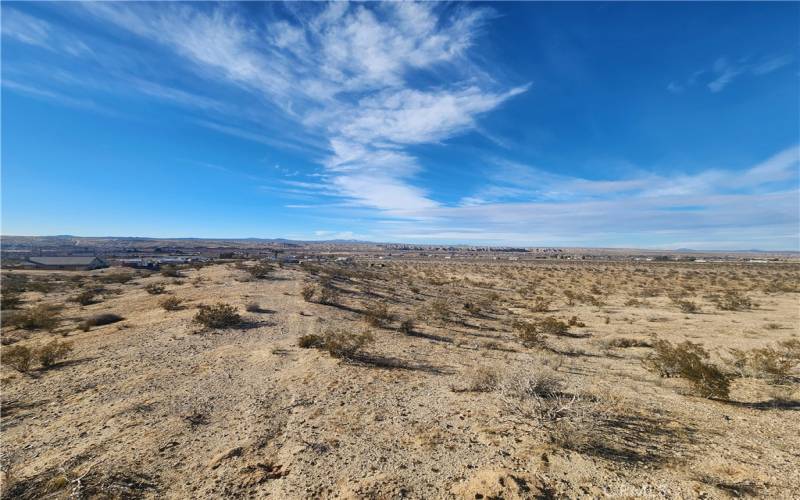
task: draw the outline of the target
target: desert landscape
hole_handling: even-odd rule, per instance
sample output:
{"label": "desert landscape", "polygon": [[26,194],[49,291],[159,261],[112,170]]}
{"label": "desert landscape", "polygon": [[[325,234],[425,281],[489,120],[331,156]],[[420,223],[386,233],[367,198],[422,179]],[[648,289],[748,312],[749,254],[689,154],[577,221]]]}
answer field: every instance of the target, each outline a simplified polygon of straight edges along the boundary
{"label": "desert landscape", "polygon": [[232,262],[208,262],[149,271],[113,267],[91,271],[5,270],[3,274],[2,459],[4,498],[653,498],[795,497],[800,489],[800,372],[800,266],[794,261],[743,263],[596,261],[454,261],[415,259],[382,262],[361,260],[285,263],[243,259]]}

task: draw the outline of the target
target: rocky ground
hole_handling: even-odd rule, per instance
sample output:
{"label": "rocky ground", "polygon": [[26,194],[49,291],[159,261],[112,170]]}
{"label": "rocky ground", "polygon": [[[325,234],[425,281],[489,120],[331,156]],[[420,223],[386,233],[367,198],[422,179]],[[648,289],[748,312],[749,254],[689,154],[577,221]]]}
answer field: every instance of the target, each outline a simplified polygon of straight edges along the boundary
{"label": "rocky ground", "polygon": [[[8,498],[256,498],[542,498],[555,497],[698,498],[756,497],[795,498],[800,488],[800,399],[796,362],[780,380],[734,366],[731,348],[746,352],[797,339],[800,332],[800,266],[793,264],[756,265],[537,263],[414,263],[279,268],[258,279],[243,265],[224,264],[180,271],[179,276],[139,276],[125,283],[106,282],[116,269],[82,272],[7,271],[5,283],[27,275],[19,311],[41,303],[64,305],[53,331],[17,328],[4,310],[2,388],[3,495]],[[642,364],[657,340],[700,342],[710,353],[707,362],[719,367],[731,381],[728,397],[702,397],[683,377],[661,378]],[[35,363],[26,374],[15,370],[4,360],[13,346],[41,347],[54,340],[73,343],[70,354],[46,369]],[[301,336],[369,332],[374,340],[343,355],[297,345]],[[235,306],[242,319],[229,328],[206,328],[194,321],[199,305],[220,302]],[[540,344],[522,343],[518,325],[551,317],[565,322],[575,316],[567,332],[545,334]],[[557,388],[541,399],[521,400],[519,388],[543,380]],[[117,313],[123,321],[81,330],[81,321],[98,313]],[[732,289],[755,304],[720,310],[720,295]],[[81,305],[68,299],[95,285],[102,287],[92,304]],[[165,310],[160,304],[168,295],[182,299],[179,310]],[[151,283],[164,283],[165,293],[148,293]],[[680,301],[691,302],[700,310],[687,312]]]}

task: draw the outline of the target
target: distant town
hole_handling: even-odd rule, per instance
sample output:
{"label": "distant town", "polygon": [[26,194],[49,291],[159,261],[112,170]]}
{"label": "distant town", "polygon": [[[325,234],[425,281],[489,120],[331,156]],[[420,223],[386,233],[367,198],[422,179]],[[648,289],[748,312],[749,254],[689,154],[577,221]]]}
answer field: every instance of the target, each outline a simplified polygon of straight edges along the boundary
{"label": "distant town", "polygon": [[660,250],[591,248],[524,247],[505,247],[458,245],[428,245],[393,243],[376,243],[357,241],[295,241],[280,239],[170,239],[118,237],[30,236],[3,236],[0,240],[0,256],[3,268],[60,269],[92,269],[111,266],[157,269],[165,265],[175,265],[222,260],[251,259],[256,258],[288,263],[298,263],[310,261],[335,261],[344,262],[352,260],[371,261],[430,259],[455,259],[515,261],[558,259],[563,260],[595,260],[608,261],[621,260],[702,262],[775,262],[800,260],[800,252],[732,251]]}

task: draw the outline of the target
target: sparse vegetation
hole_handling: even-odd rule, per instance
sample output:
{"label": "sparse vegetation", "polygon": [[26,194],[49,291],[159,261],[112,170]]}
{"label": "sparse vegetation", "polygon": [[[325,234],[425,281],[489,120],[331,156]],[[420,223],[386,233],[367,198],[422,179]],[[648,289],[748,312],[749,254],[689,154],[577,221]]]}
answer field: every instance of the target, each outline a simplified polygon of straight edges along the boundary
{"label": "sparse vegetation", "polygon": [[543,347],[545,344],[545,336],[541,330],[538,327],[537,323],[533,322],[517,321],[512,326],[517,335],[525,347]]}
{"label": "sparse vegetation", "polygon": [[738,349],[729,349],[733,357],[729,362],[737,376],[760,378],[766,379],[773,383],[782,383],[791,379],[793,373],[800,364],[800,341],[793,339],[778,343],[777,345],[746,351]]}
{"label": "sparse vegetation", "polygon": [[22,373],[26,373],[31,370],[34,361],[38,361],[43,368],[46,369],[52,366],[58,361],[66,357],[72,350],[72,344],[69,342],[61,342],[53,340],[48,343],[38,348],[32,348],[22,345],[16,345],[3,348],[2,353],[2,360],[3,364],[7,365]]}
{"label": "sparse vegetation", "polygon": [[22,298],[18,293],[9,291],[3,291],[0,297],[0,310],[7,310],[16,309],[22,302]]}
{"label": "sparse vegetation", "polygon": [[273,273],[275,269],[272,265],[265,261],[260,261],[255,264],[246,268],[251,277],[255,279],[266,279]]}
{"label": "sparse vegetation", "polygon": [[50,304],[39,304],[28,308],[16,311],[9,315],[6,321],[8,325],[27,330],[52,330],[60,323],[60,312],[61,308]]}
{"label": "sparse vegetation", "polygon": [[313,334],[305,335],[300,339],[300,347],[312,347],[319,348],[329,353],[332,357],[346,359],[353,359],[362,353],[363,349],[375,339],[370,332],[366,331],[359,333],[354,333],[345,329],[327,329],[321,337]]}
{"label": "sparse vegetation", "polygon": [[16,345],[2,348],[1,356],[3,364],[10,366],[16,370],[23,373],[28,373],[35,358],[35,352],[27,346],[21,345]]}
{"label": "sparse vegetation", "polygon": [[369,303],[364,312],[364,320],[369,326],[376,327],[384,327],[392,321],[393,315],[389,312],[388,305],[384,302]]}
{"label": "sparse vegetation", "polygon": [[174,311],[182,309],[183,300],[179,298],[174,296],[166,297],[159,302],[159,304],[164,310],[169,311]]}
{"label": "sparse vegetation", "polygon": [[167,277],[178,278],[182,276],[177,267],[171,265],[161,266],[161,276]]}
{"label": "sparse vegetation", "polygon": [[194,321],[208,328],[221,329],[235,327],[241,323],[241,318],[235,307],[229,304],[221,303],[213,305],[203,305],[199,306],[199,310],[195,316]]}
{"label": "sparse vegetation", "polygon": [[406,335],[410,335],[414,333],[415,324],[414,320],[410,318],[407,318],[400,322],[399,331]]}
{"label": "sparse vegetation", "polygon": [[304,285],[301,291],[301,295],[306,302],[312,302],[314,295],[316,291],[316,287],[312,284],[309,283]]}
{"label": "sparse vegetation", "polygon": [[701,345],[688,341],[675,345],[663,340],[659,340],[654,343],[654,351],[643,360],[644,367],[662,377],[680,377],[690,382],[699,396],[705,397],[728,398],[731,378],[716,366],[708,362],[709,354]]}
{"label": "sparse vegetation", "polygon": [[754,307],[754,304],[750,298],[735,290],[730,290],[721,296],[714,297],[714,301],[716,302],[718,309],[728,311],[735,311],[748,310]]}
{"label": "sparse vegetation", "polygon": [[96,296],[101,293],[101,289],[93,288],[83,291],[75,296],[71,297],[70,300],[71,302],[75,302],[83,306],[90,305],[96,302]]}
{"label": "sparse vegetation", "polygon": [[66,357],[73,349],[71,342],[61,342],[54,340],[36,350],[37,359],[44,368],[49,368],[58,361]]}
{"label": "sparse vegetation", "polygon": [[145,289],[149,294],[153,295],[157,295],[162,294],[166,291],[166,286],[162,283],[151,283],[147,285],[146,284]]}

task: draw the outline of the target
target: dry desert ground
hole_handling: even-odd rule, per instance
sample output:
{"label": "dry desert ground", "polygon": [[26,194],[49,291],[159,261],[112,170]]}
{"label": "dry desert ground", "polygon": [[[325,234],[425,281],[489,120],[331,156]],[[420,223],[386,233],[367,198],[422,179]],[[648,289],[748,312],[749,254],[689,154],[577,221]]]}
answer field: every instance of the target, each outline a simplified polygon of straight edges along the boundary
{"label": "dry desert ground", "polygon": [[3,274],[2,459],[4,498],[519,498],[798,498],[800,490],[800,265],[793,263],[756,264],[621,262],[513,262],[409,261],[281,266],[252,261],[150,273],[114,268],[86,272],[5,270]]}

